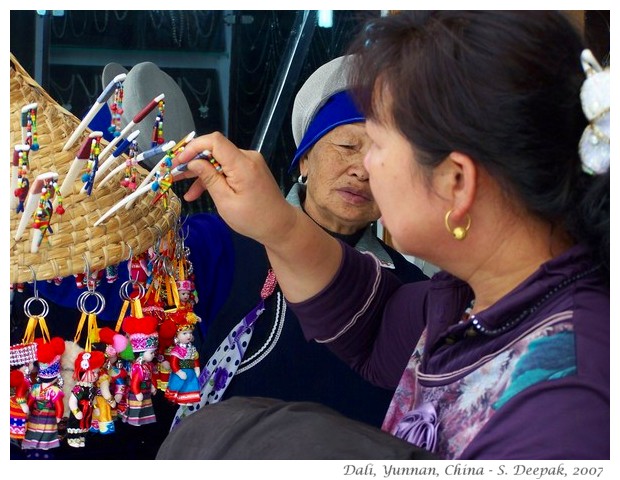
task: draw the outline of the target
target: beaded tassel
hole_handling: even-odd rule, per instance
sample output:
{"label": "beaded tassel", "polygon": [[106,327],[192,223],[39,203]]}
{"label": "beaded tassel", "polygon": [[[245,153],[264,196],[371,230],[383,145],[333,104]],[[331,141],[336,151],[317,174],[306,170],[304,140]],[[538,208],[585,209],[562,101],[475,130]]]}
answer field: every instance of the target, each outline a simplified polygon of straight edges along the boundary
{"label": "beaded tassel", "polygon": [[55,211],[58,215],[62,215],[66,212],[63,206],[63,198],[57,181],[53,182],[54,195],[57,201],[57,205]]}
{"label": "beaded tassel", "polygon": [[112,118],[110,127],[108,127],[108,131],[115,137],[119,136],[122,130],[121,125],[121,117],[124,111],[123,108],[124,88],[122,83],[118,83],[116,89],[115,89],[113,101],[110,107]]}
{"label": "beaded tassel", "polygon": [[92,139],[91,145],[91,149],[88,162],[87,171],[82,177],[82,181],[86,184],[85,189],[86,193],[90,196],[91,194],[95,176],[97,172],[98,167],[99,155],[101,152],[100,139],[101,138],[97,137]]}
{"label": "beaded tassel", "polygon": [[31,150],[36,151],[39,149],[36,118],[37,118],[37,108],[32,108],[27,111],[26,117],[26,142],[30,147]]}
{"label": "beaded tassel", "polygon": [[174,156],[184,149],[180,149],[175,152],[167,152],[166,156],[161,163],[160,171],[156,175],[156,177],[151,186],[152,190],[156,192],[159,190],[160,192],[153,201],[153,204],[163,198],[165,207],[167,208],[167,193],[173,183],[173,177],[171,173],[172,165],[172,160]]}
{"label": "beaded tassel", "polygon": [[128,159],[125,163],[125,167],[124,178],[120,181],[121,186],[127,188],[131,191],[135,191],[137,187],[137,181],[138,171],[136,167],[136,161],[135,159],[138,153],[138,148],[137,141],[134,140],[131,144],[129,148],[128,155]]}
{"label": "beaded tassel", "polygon": [[17,185],[14,194],[18,199],[18,203],[16,207],[16,213],[24,212],[24,203],[29,190],[29,181],[27,177],[29,170],[29,146],[26,146],[20,150],[16,150],[16,154],[18,155],[18,165],[17,176],[18,174]]}
{"label": "beaded tassel", "polygon": [[32,227],[38,229],[41,233],[35,244],[37,249],[39,247],[42,240],[45,236],[47,232],[52,233],[53,232],[50,226],[50,222],[53,211],[53,200],[55,195],[58,195],[58,204],[55,212],[62,216],[65,210],[62,205],[62,197],[60,196],[58,182],[49,180],[45,185],[42,190],[38,206],[33,216],[33,222]]}
{"label": "beaded tassel", "polygon": [[161,99],[158,103],[158,113],[155,120],[153,128],[152,137],[151,147],[155,147],[164,143],[164,139],[163,128],[164,119],[165,101]]}

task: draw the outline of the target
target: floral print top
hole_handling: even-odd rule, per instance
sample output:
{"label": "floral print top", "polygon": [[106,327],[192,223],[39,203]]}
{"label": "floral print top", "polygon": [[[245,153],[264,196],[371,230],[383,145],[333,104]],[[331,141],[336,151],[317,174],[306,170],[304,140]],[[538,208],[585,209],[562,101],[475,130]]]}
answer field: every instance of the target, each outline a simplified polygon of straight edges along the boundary
{"label": "floral print top", "polygon": [[[573,330],[571,320],[572,312],[563,312],[549,317],[503,348],[492,356],[480,359],[477,363],[458,371],[437,375],[426,375],[420,371],[420,361],[424,352],[425,334],[421,339],[412,356],[400,382],[382,428],[391,433],[437,453],[443,458],[452,459],[457,458],[496,411],[523,390],[537,383],[576,374],[576,366]],[[410,421],[412,414],[419,411],[427,412],[414,422]],[[428,421],[429,410],[433,419]]]}

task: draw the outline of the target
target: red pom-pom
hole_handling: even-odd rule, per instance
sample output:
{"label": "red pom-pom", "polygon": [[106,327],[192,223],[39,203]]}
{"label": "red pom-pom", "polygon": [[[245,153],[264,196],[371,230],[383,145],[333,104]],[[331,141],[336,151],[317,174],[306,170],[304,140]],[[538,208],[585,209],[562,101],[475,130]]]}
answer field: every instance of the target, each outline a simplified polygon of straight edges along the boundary
{"label": "red pom-pom", "polygon": [[42,338],[36,338],[35,341],[37,344],[37,359],[44,363],[49,363],[53,361],[55,357],[64,353],[65,347],[64,340],[60,337],[53,337],[49,342],[45,342]]}
{"label": "red pom-pom", "polygon": [[118,334],[117,332],[109,327],[102,327],[99,331],[99,339],[109,345],[112,345],[114,336]]}
{"label": "red pom-pom", "polygon": [[[105,356],[103,352],[99,351],[93,351],[89,352],[80,352],[76,358],[74,362],[74,370],[77,374],[88,370],[92,370],[97,369],[102,367],[105,361]],[[88,354],[88,359],[83,358]]]}
{"label": "red pom-pom", "polygon": [[58,205],[56,209],[56,213],[59,215],[61,215],[65,213],[65,210],[63,206],[62,205]]}
{"label": "red pom-pom", "polygon": [[171,320],[164,320],[159,328],[159,335],[160,339],[173,339],[176,334],[177,328],[175,322]]}
{"label": "red pom-pom", "polygon": [[123,330],[128,334],[133,334],[137,333],[150,334],[154,333],[157,329],[158,322],[155,317],[147,316],[140,318],[129,316],[124,319],[123,324]]}
{"label": "red pom-pom", "polygon": [[171,320],[167,320],[169,319],[163,321],[159,328],[159,347],[161,352],[165,352],[166,348],[172,345],[177,331],[176,324]]}
{"label": "red pom-pom", "polygon": [[23,372],[18,369],[14,369],[16,370],[11,370],[10,375],[10,387],[14,388],[19,386],[20,385],[24,382],[24,376]]}

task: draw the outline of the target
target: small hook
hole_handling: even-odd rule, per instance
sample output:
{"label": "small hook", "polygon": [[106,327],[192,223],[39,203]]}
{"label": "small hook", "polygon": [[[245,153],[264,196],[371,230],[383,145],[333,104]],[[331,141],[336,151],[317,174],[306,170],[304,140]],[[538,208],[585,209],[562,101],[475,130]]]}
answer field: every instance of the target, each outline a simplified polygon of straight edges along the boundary
{"label": "small hook", "polygon": [[95,289],[95,283],[91,278],[91,271],[89,262],[86,253],[83,254],[83,255],[85,266],[84,270],[85,276],[87,280],[87,287],[88,291],[93,292]]}
{"label": "small hook", "polygon": [[137,283],[137,280],[138,274],[136,274],[136,279],[132,278],[132,273],[131,269],[132,269],[133,248],[128,243],[129,251],[129,256],[127,260],[128,277],[129,281],[133,284]]}
{"label": "small hook", "polygon": [[37,284],[36,273],[32,265],[30,265],[28,266],[32,273],[32,280],[33,284],[34,298],[38,299],[38,291]]}

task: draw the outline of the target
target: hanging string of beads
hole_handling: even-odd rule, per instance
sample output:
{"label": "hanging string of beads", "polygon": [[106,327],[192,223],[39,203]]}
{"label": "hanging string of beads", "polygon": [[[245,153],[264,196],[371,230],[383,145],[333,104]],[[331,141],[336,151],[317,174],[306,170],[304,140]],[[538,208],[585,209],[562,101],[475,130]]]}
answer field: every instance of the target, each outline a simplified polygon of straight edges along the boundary
{"label": "hanging string of beads", "polygon": [[29,181],[27,177],[29,172],[29,154],[30,146],[26,144],[24,145],[15,146],[14,159],[18,163],[16,188],[14,192],[15,197],[17,197],[18,201],[16,208],[16,213],[20,213],[24,211],[24,203],[28,193],[29,187]]}
{"label": "hanging string of beads", "polygon": [[92,139],[91,144],[91,148],[88,162],[87,167],[87,172],[82,175],[82,180],[85,184],[85,189],[86,193],[90,196],[91,194],[95,176],[97,172],[98,167],[99,155],[101,152],[100,139],[102,138],[98,136]]}
{"label": "hanging string of beads", "polygon": [[164,119],[165,102],[163,99],[158,102],[157,109],[158,107],[158,112],[156,116],[153,128],[151,147],[155,147],[164,143],[165,142],[163,129]]}
{"label": "hanging string of beads", "polygon": [[136,158],[138,154],[138,147],[137,140],[133,140],[130,146],[127,154],[128,158],[125,163],[125,169],[124,176],[120,183],[124,187],[131,191],[135,191],[137,187],[137,183],[138,171],[136,167]]}
{"label": "hanging string of beads", "polygon": [[155,192],[159,191],[159,194],[154,199],[152,203],[155,204],[161,199],[163,199],[165,208],[168,208],[168,198],[167,194],[173,183],[173,177],[171,173],[172,167],[172,161],[175,155],[181,152],[175,152],[171,150],[166,153],[166,155],[160,164],[160,170],[155,174],[155,179],[152,183],[151,188]]}
{"label": "hanging string of beads", "polygon": [[37,131],[37,104],[32,104],[27,110],[22,112],[22,126],[25,130],[25,134],[24,143],[29,145],[32,151],[37,151],[39,147]]}
{"label": "hanging string of beads", "polygon": [[58,184],[57,179],[50,179],[45,181],[43,188],[42,188],[38,206],[33,216],[33,222],[32,227],[39,230],[40,234],[36,238],[35,246],[37,249],[48,232],[53,233],[50,224],[52,214],[54,210],[53,205],[53,199],[57,195],[57,202],[56,213],[60,215],[64,214],[65,210],[62,204],[62,198]]}
{"label": "hanging string of beads", "polygon": [[108,128],[109,133],[113,134],[114,137],[118,137],[122,129],[121,124],[121,117],[124,111],[123,108],[124,88],[122,82],[118,82],[114,92],[112,104],[110,105],[111,117],[111,124]]}

